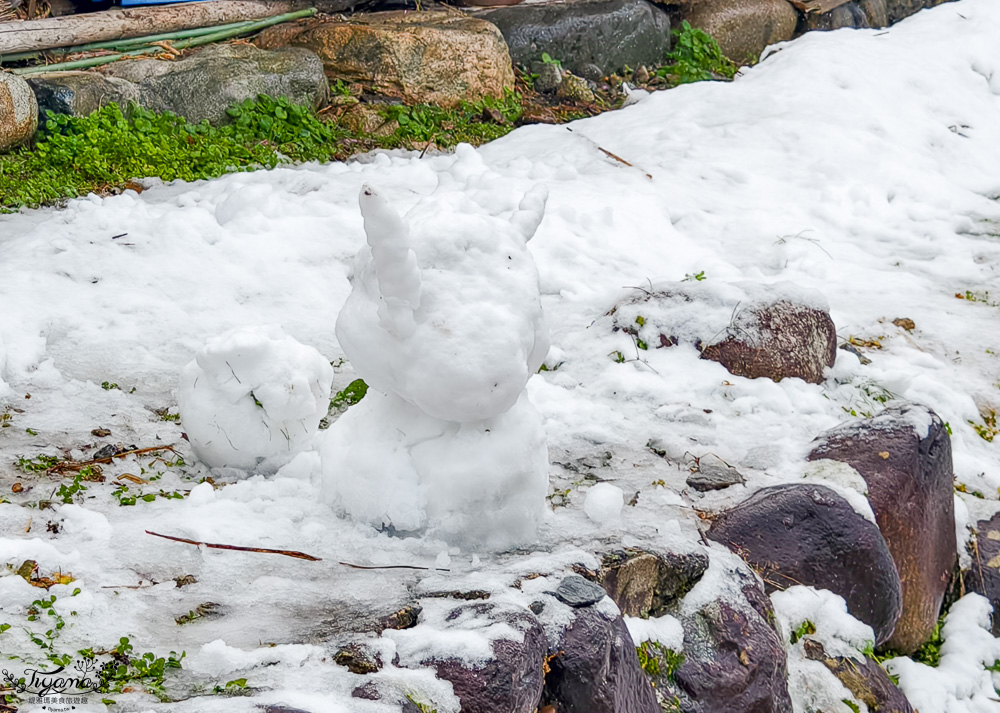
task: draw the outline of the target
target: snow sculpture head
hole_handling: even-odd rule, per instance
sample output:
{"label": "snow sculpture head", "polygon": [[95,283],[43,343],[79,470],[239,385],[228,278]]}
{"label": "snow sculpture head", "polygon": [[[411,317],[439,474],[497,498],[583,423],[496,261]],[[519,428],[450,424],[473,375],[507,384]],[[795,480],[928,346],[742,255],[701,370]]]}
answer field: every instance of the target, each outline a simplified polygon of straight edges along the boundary
{"label": "snow sculpture head", "polygon": [[516,204],[497,176],[486,171],[476,151],[461,146],[451,172],[443,174],[436,190],[402,218],[376,188],[364,185],[359,199],[367,240],[354,265],[353,290],[337,320],[337,335],[344,352],[370,388],[367,396],[331,426],[321,447],[325,496],[352,517],[399,531],[420,531],[454,541],[501,547],[532,540],[543,509],[548,480],[547,452],[541,418],[524,393],[527,381],[539,369],[550,344],[542,312],[537,271],[526,245],[543,218],[547,190],[536,186]]}
{"label": "snow sculpture head", "polygon": [[226,466],[251,471],[272,472],[311,444],[321,419],[327,412],[333,373],[331,365],[315,348],[299,343],[276,326],[237,328],[211,340],[182,371],[177,395],[181,419],[193,449],[200,460],[212,467]]}
{"label": "snow sculpture head", "polygon": [[542,314],[536,269],[526,246],[542,218],[547,192],[543,185],[530,190],[510,218],[498,218],[493,212],[503,209],[502,199],[485,206],[469,200],[460,187],[445,181],[431,197],[418,204],[403,221],[376,189],[365,185],[359,199],[369,246],[361,250],[354,268],[353,290],[338,319],[336,332],[342,348],[370,387],[398,395],[430,415],[447,420],[465,422],[486,419],[513,407],[530,376],[537,372],[549,348],[548,332]]}

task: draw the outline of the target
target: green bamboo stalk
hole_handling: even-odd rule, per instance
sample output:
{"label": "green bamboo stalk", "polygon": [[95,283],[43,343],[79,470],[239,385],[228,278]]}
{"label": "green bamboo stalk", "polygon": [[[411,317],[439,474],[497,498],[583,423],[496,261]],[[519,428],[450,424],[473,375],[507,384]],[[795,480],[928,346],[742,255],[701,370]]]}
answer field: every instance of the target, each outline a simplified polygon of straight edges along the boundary
{"label": "green bamboo stalk", "polygon": [[0,56],[0,64],[10,62],[33,59],[44,55],[42,54],[63,55],[105,49],[112,49],[123,51],[158,41],[182,39],[210,34],[220,31],[249,25],[258,21],[248,20],[235,23],[179,31],[118,40],[110,40],[66,47],[55,48],[42,51],[29,51],[9,54]]}
{"label": "green bamboo stalk", "polygon": [[[317,13],[315,7],[303,10],[287,13],[263,20],[251,22],[247,25],[180,40],[172,45],[177,49],[185,49],[212,43],[260,30],[284,22],[311,16]],[[27,76],[90,68],[107,64],[124,59],[163,51],[163,47],[151,46],[104,56],[44,65],[9,70],[16,75]]]}

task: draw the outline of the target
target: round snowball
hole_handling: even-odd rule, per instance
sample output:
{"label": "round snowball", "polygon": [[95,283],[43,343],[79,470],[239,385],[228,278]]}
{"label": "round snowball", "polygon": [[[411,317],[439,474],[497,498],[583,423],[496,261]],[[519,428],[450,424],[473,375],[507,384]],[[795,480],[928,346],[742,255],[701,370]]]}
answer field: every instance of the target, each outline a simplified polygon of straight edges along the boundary
{"label": "round snowball", "polygon": [[611,523],[620,519],[624,503],[624,494],[621,488],[608,483],[599,483],[588,489],[584,503],[584,511],[591,520],[600,525]]}
{"label": "round snowball", "polygon": [[182,424],[197,457],[211,467],[226,466],[251,471],[272,472],[311,445],[321,419],[327,413],[333,376],[332,366],[315,348],[301,344],[276,326],[236,328],[210,341],[182,371],[177,396]]}

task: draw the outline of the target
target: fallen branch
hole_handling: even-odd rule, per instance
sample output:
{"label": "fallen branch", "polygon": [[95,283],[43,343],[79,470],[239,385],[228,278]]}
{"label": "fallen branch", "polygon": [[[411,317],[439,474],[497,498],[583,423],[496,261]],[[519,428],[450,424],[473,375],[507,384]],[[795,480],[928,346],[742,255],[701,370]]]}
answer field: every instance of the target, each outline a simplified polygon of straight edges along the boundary
{"label": "fallen branch", "polygon": [[173,445],[167,446],[156,446],[138,449],[127,450],[107,457],[89,460],[90,461],[63,461],[47,469],[46,474],[68,471],[78,471],[85,467],[91,466],[97,464],[105,464],[110,463],[117,458],[122,458],[131,455],[140,455],[148,453],[167,450],[176,453],[176,451]]}
{"label": "fallen branch", "polygon": [[[604,148],[588,137],[584,137],[589,141],[600,151],[610,158],[621,163],[626,166],[639,169],[633,164],[614,153]],[[644,171],[643,170],[644,175],[650,180],[653,179],[652,175]],[[566,126],[566,129],[572,133],[575,133],[572,128]]]}
{"label": "fallen branch", "polygon": [[398,569],[406,569],[426,571],[437,571],[450,572],[450,569],[425,567],[421,566],[403,565],[389,565],[373,566],[359,565],[341,561],[338,564],[356,569],[365,570]]}
{"label": "fallen branch", "polygon": [[222,544],[208,543],[173,536],[165,535],[146,530],[146,534],[173,541],[215,549],[272,554],[278,554],[300,559],[311,561],[322,561],[320,558],[296,551],[262,548],[256,548]]}

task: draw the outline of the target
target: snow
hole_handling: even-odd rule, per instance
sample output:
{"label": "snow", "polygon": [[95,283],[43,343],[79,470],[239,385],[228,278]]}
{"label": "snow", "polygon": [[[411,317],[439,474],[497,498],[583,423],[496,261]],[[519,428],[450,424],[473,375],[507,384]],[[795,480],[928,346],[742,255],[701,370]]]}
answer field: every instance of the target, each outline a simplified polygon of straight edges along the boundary
{"label": "snow", "polygon": [[679,620],[669,615],[645,619],[627,616],[625,621],[632,639],[637,646],[647,641],[656,642],[673,651],[678,652],[683,651],[683,628]]}
{"label": "snow", "polygon": [[193,450],[201,461],[212,467],[226,466],[251,471],[273,472],[303,449],[310,447],[322,418],[326,415],[333,376],[332,367],[316,349],[302,344],[287,335],[276,325],[262,327],[244,327],[233,329],[211,340],[181,372],[177,395],[180,414]]}
{"label": "snow", "polygon": [[[972,524],[998,509],[1000,451],[973,431],[982,406],[1000,407],[998,307],[954,294],[1000,295],[1000,121],[1000,5],[990,0],[960,0],[918,14],[886,30],[809,33],[729,83],[702,83],[651,94],[623,110],[562,126],[526,126],[487,146],[450,155],[379,154],[358,162],[300,166],[72,201],[67,207],[0,216],[0,334],[6,358],[0,389],[0,486],[0,562],[15,568],[33,558],[43,574],[71,573],[76,581],[55,590],[66,625],[56,642],[61,651],[113,646],[125,635],[141,651],[188,651],[184,672],[207,690],[245,674],[254,697],[195,696],[166,706],[139,692],[116,696],[133,710],[246,712],[273,703],[315,711],[390,711],[399,705],[351,698],[362,679],[331,661],[338,645],[373,628],[358,612],[389,613],[409,603],[427,580],[441,592],[467,586],[519,601],[551,591],[573,565],[597,566],[595,554],[620,545],[700,549],[698,510],[719,510],[768,485],[801,481],[811,443],[820,432],[906,400],[932,408],[951,429],[955,471]],[[271,324],[333,364],[332,391],[373,375],[370,393],[273,475],[206,466],[182,437],[197,417],[165,422],[156,412],[178,405],[177,377],[198,353],[229,330]],[[690,346],[642,350],[605,315],[637,288],[664,283],[727,294],[748,284],[789,283],[827,301],[840,339],[878,340],[882,349],[862,347],[868,366],[842,349],[824,384],[737,378]],[[942,665],[936,672],[895,658],[902,686],[921,711],[969,713],[995,709],[984,664],[996,644],[983,627],[986,603],[969,594],[950,614]],[[178,449],[116,460],[69,505],[56,496],[57,476],[21,473],[10,463],[41,454],[87,456],[106,443]],[[24,613],[41,592],[0,567],[2,652],[40,660],[23,627],[45,632]],[[387,667],[375,677],[381,690],[408,690],[441,712],[458,710],[453,693],[426,668]],[[709,603],[749,573],[736,557],[713,545],[709,572],[684,599],[685,609]],[[710,454],[741,470],[747,486],[700,494],[685,487],[688,459]],[[381,315],[372,295],[380,275],[365,270],[368,219],[404,277]],[[627,503],[614,533],[588,518],[583,507],[593,482],[619,487]],[[192,546],[146,535],[146,530],[205,542],[302,551],[321,561]],[[380,207],[362,214],[357,199],[368,184],[408,228],[406,236]],[[175,619],[208,601],[223,613],[178,626]],[[489,257],[510,254],[520,269],[501,280]],[[154,499],[119,506],[115,481]],[[833,694],[814,667],[795,681]],[[489,421],[509,418],[507,435],[486,436]],[[431,313],[453,336],[406,316]],[[525,548],[495,552],[496,541],[525,539]],[[531,477],[544,458],[550,464],[548,485]],[[295,648],[268,666],[270,644]],[[432,568],[363,570],[339,564]],[[891,324],[899,316],[915,320],[912,333]],[[540,314],[554,346],[544,354]],[[549,189],[543,214],[535,185]],[[421,278],[417,306],[411,258]],[[186,574],[198,581],[178,588],[173,580]],[[335,473],[338,461],[359,470]]]}
{"label": "snow", "polygon": [[584,502],[584,510],[588,518],[600,525],[610,524],[619,520],[624,503],[624,494],[621,488],[608,483],[599,483],[588,489]]}
{"label": "snow", "polygon": [[853,701],[863,712],[868,710],[865,703],[855,698],[842,682],[821,662],[808,659],[804,653],[805,636],[791,644],[791,636],[805,621],[814,624],[815,632],[807,634],[808,638],[821,642],[827,656],[863,659],[861,652],[866,645],[874,642],[873,629],[850,615],[843,597],[828,591],[797,585],[772,594],[771,598],[782,639],[788,655],[789,689],[795,713],[805,713],[818,710],[848,713],[852,710],[843,700]]}
{"label": "snow", "polygon": [[891,659],[885,663],[888,671],[899,676],[899,685],[915,709],[925,711],[985,713],[997,710],[997,675],[985,669],[1000,660],[1000,640],[989,634],[991,605],[988,600],[977,594],[967,594],[954,604],[947,616],[942,631],[941,660],[936,668],[902,657]]}

